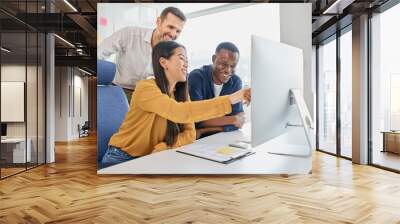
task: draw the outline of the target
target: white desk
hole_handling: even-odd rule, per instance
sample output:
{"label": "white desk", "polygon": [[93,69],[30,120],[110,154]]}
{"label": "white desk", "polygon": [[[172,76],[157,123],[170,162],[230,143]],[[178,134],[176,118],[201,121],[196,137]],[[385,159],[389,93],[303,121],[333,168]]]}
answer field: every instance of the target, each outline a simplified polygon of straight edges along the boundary
{"label": "white desk", "polygon": [[[27,143],[29,144],[25,144],[25,138],[7,138],[5,139],[1,139],[1,144],[5,146],[11,145],[13,146],[12,151],[12,163],[25,163],[26,158],[27,158],[27,162],[31,162],[31,145],[32,143],[30,138],[27,138]],[[5,151],[9,149],[7,149],[2,149],[2,151]],[[27,147],[24,146],[27,145]]]}
{"label": "white desk", "polygon": [[[191,156],[179,153],[174,150],[168,150],[152,154],[102,169],[98,170],[97,174],[307,174],[311,172],[312,165],[312,160],[311,156],[305,157],[269,154],[268,149],[282,147],[281,142],[294,144],[290,141],[301,139],[304,134],[302,128],[294,128],[289,132],[257,147],[252,149],[257,153],[228,164],[223,164]],[[250,133],[250,126],[246,125],[243,130],[225,133],[220,133],[198,140],[194,143],[180,148],[190,147],[197,144],[212,143],[217,143],[223,145],[227,145],[237,140],[242,140],[250,138],[246,133]],[[299,150],[307,150],[306,146],[298,145]]]}

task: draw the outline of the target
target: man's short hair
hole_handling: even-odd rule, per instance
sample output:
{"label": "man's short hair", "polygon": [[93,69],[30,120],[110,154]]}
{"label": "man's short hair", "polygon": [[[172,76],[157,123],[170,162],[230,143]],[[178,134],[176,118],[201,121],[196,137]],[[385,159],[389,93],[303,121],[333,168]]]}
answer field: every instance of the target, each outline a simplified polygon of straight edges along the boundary
{"label": "man's short hair", "polygon": [[186,17],[182,11],[175,7],[169,7],[165,8],[162,12],[161,11],[160,18],[162,22],[166,17],[169,14],[167,13],[171,13],[176,16],[180,19],[185,22],[186,21]]}
{"label": "man's short hair", "polygon": [[218,53],[221,49],[225,49],[231,51],[231,52],[240,54],[238,49],[233,43],[229,42],[223,42],[219,44],[216,49],[215,53]]}

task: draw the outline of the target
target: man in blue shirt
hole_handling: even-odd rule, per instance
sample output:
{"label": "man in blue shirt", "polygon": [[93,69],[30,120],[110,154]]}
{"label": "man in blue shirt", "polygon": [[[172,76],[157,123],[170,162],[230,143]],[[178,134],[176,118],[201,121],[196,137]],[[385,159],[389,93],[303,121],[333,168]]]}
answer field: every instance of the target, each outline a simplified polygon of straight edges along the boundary
{"label": "man in blue shirt", "polygon": [[[222,42],[217,47],[215,53],[212,57],[213,65],[205,65],[198,69],[193,70],[188,76],[189,92],[192,101],[211,99],[217,96],[229,95],[241,89],[242,87],[242,82],[239,76],[235,74],[235,69],[239,59],[239,50],[233,43],[227,42]],[[236,130],[242,127],[244,122],[243,103],[238,103],[232,106],[232,113],[226,116],[212,119],[197,123],[196,122],[197,137],[203,137],[213,133],[224,131],[225,132]]]}

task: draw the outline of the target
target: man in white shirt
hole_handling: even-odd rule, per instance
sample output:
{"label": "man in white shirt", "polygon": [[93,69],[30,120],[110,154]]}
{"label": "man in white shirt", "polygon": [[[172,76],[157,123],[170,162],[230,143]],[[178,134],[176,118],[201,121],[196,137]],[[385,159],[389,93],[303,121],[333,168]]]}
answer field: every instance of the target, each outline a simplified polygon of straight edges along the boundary
{"label": "man in white shirt", "polygon": [[153,75],[152,62],[151,57],[152,49],[157,43],[161,41],[176,40],[180,34],[186,21],[186,17],[178,8],[172,7],[166,7],[161,13],[156,22],[156,29],[151,29],[139,27],[126,27],[114,33],[109,37],[103,40],[99,45],[97,51],[98,59],[104,60],[113,54],[116,54],[116,65],[117,69],[115,79],[112,81],[123,88],[127,97],[129,103],[136,84],[140,80],[145,79],[149,76]]}

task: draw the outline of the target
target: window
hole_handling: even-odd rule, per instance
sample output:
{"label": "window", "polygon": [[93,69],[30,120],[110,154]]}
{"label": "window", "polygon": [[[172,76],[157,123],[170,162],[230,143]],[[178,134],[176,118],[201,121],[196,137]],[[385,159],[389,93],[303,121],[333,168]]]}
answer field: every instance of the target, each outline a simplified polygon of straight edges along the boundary
{"label": "window", "polygon": [[318,93],[317,97],[318,107],[318,117],[317,146],[319,150],[337,155],[349,159],[352,157],[352,26],[350,25],[337,32],[337,35],[333,35],[318,45]]}
{"label": "window", "polygon": [[[373,164],[397,170],[400,170],[400,149],[400,133],[391,133],[391,131],[400,130],[400,66],[398,53],[400,52],[400,34],[397,27],[400,27],[400,5],[397,5],[379,14],[374,15],[371,20],[372,47],[371,52],[372,63],[371,82],[371,117],[372,123],[370,132],[372,136],[372,149],[371,160]],[[394,151],[390,144],[394,143]]]}
{"label": "window", "polygon": [[390,125],[390,130],[400,130],[400,98],[399,100],[400,94],[400,73],[396,74],[390,74]]}
{"label": "window", "polygon": [[341,155],[350,158],[352,157],[352,35],[351,29],[345,33],[340,36],[340,121],[341,145],[340,149]]}
{"label": "window", "polygon": [[331,37],[332,40],[319,46],[318,51],[318,61],[319,67],[318,76],[318,101],[319,111],[318,118],[319,116],[318,129],[318,149],[331,153],[336,153],[336,41],[335,37]]}

